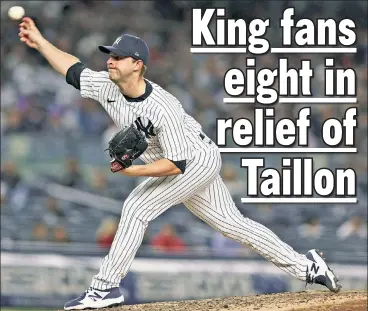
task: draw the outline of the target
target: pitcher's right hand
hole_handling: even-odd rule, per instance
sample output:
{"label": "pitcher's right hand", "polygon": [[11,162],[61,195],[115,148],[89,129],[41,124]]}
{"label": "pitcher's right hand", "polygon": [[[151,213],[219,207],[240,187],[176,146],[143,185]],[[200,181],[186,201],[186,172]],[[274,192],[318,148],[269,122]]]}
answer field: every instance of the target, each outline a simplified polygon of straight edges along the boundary
{"label": "pitcher's right hand", "polygon": [[21,41],[25,43],[30,47],[39,50],[40,47],[43,40],[45,40],[32,19],[28,17],[23,17],[22,22],[19,26],[19,30],[20,30],[19,34],[20,40]]}

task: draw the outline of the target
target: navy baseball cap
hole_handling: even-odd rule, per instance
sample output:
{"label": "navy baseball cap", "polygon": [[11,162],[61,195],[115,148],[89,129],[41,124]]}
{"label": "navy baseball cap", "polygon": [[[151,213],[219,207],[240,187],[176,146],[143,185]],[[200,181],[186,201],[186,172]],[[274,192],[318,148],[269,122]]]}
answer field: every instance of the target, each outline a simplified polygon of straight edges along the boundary
{"label": "navy baseball cap", "polygon": [[116,39],[112,46],[99,46],[99,50],[105,53],[109,54],[110,52],[115,54],[119,56],[129,56],[137,60],[142,60],[145,66],[147,65],[150,54],[149,49],[147,45],[141,38],[128,34],[123,34]]}

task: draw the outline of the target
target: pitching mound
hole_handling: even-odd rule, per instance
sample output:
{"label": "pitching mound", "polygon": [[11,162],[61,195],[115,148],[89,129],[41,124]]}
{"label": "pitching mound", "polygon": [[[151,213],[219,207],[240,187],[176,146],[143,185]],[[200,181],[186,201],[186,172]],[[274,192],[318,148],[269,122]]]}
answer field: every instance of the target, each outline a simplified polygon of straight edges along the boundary
{"label": "pitching mound", "polygon": [[[325,311],[367,311],[367,291],[344,291],[337,294],[324,291],[304,291],[306,292],[272,294],[266,295],[260,295],[244,297],[235,297],[212,299],[189,301],[169,302],[145,304],[118,307],[107,309],[110,311],[255,311],[253,310],[262,311],[308,311],[312,310]],[[106,311],[106,309],[100,309],[102,311]]]}

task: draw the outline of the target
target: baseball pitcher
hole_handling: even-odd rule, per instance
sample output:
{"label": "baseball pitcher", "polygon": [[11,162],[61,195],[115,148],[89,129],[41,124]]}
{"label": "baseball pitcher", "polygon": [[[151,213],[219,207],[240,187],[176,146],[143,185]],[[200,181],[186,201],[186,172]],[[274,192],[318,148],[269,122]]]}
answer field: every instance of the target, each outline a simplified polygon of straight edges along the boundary
{"label": "baseball pitcher", "polygon": [[[266,227],[242,215],[237,208],[219,173],[221,168],[221,155],[217,146],[203,132],[200,124],[184,111],[182,105],[174,96],[158,85],[144,77],[149,61],[149,48],[141,38],[127,34],[120,35],[111,46],[98,46],[100,51],[109,55],[107,62],[107,71],[97,72],[87,67],[76,57],[60,50],[43,37],[32,19],[25,17],[19,25],[19,40],[40,52],[55,70],[65,77],[67,83],[79,90],[82,97],[90,98],[99,102],[121,130],[111,139],[108,148],[111,157],[110,166],[112,172],[130,176],[143,176],[148,177],[129,196],[124,203],[118,228],[110,250],[102,262],[99,271],[93,277],[89,288],[77,298],[66,303],[64,310],[76,310],[107,307],[124,303],[124,298],[119,289],[120,280],[125,277],[142,242],[145,231],[150,222],[172,206],[182,203],[194,214],[223,235],[246,245],[291,276],[307,283],[315,283],[323,285],[333,292],[338,292],[341,287],[336,276],[326,263],[320,252],[314,248],[305,255],[297,252]],[[133,165],[133,161],[138,158],[143,159],[144,165]]]}

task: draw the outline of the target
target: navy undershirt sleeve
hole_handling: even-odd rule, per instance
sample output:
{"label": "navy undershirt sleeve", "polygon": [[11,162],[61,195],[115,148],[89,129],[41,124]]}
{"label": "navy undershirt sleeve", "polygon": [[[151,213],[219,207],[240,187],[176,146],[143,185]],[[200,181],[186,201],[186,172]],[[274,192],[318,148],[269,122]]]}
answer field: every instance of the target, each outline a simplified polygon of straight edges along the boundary
{"label": "navy undershirt sleeve", "polygon": [[79,62],[70,67],[67,72],[66,77],[66,82],[71,85],[73,85],[76,89],[80,90],[80,77],[82,72],[86,67],[83,63]]}
{"label": "navy undershirt sleeve", "polygon": [[169,160],[173,163],[180,169],[182,173],[184,173],[186,168],[186,160],[176,161]]}

